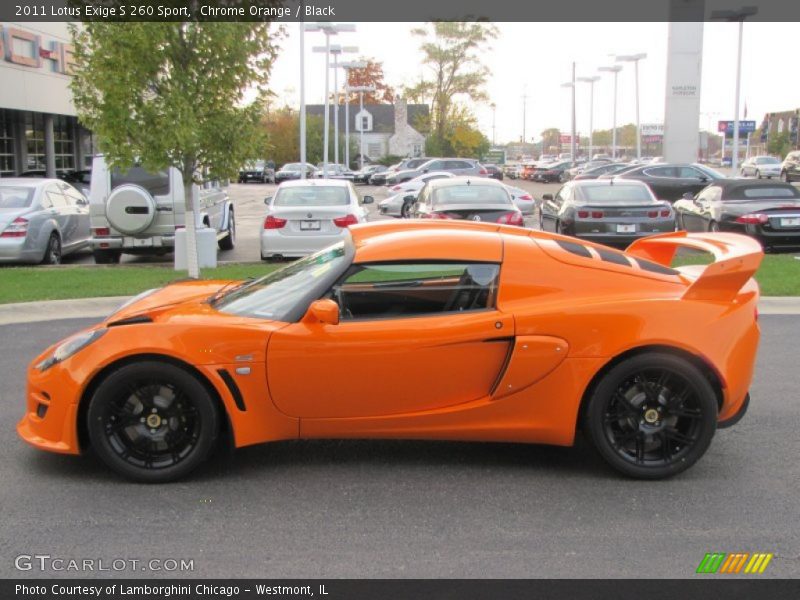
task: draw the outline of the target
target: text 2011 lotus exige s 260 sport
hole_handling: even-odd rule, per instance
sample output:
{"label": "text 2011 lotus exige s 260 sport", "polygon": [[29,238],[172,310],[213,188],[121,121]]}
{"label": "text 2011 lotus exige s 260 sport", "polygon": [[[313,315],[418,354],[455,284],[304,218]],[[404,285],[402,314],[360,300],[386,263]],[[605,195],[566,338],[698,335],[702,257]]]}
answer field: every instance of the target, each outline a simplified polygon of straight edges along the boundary
{"label": "text 2011 lotus exige s 260 sport", "polygon": [[[158,483],[184,476],[208,457],[223,431],[236,447],[271,441],[302,438],[403,438],[528,442],[569,446],[582,428],[606,462],[627,475],[653,480],[678,473],[695,463],[707,450],[717,428],[736,423],[746,411],[758,339],[757,311],[758,289],[752,277],[763,256],[757,241],[733,233],[668,233],[638,240],[624,252],[563,236],[499,224],[420,220],[357,225],[342,242],[251,282],[185,281],[140,295],[105,320],[44,351],[28,370],[27,409],[17,431],[33,447],[76,455],[89,446],[109,467],[132,479]],[[716,263],[670,269],[675,250],[685,247],[710,252]]]}

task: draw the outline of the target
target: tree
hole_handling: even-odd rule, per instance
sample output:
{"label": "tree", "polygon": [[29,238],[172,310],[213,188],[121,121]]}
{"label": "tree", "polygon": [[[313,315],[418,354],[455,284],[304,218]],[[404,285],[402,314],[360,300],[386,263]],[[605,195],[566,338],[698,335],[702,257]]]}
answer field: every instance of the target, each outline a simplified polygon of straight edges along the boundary
{"label": "tree", "polygon": [[[359,61],[365,62],[367,66],[361,69],[348,69],[348,86],[352,87],[375,86],[375,92],[364,92],[364,104],[379,104],[388,103],[390,104],[394,102],[394,94],[392,88],[385,82],[384,77],[383,63],[371,58],[360,58]],[[360,101],[358,92],[350,92],[349,99],[350,104],[358,104]],[[343,98],[340,103],[345,103]]]}
{"label": "tree", "polygon": [[412,29],[412,34],[421,38],[421,49],[424,56],[423,61],[430,73],[430,79],[422,77],[419,82],[405,90],[406,96],[413,101],[430,103],[431,109],[431,135],[434,145],[445,147],[449,119],[454,113],[452,109],[454,102],[459,99],[477,102],[484,101],[488,98],[483,88],[489,71],[481,62],[479,56],[488,49],[488,42],[497,36],[499,30],[493,25],[480,22],[439,22],[430,23],[427,27]]}
{"label": "tree", "polygon": [[550,153],[551,149],[560,147],[560,137],[561,133],[558,128],[549,128],[541,132],[542,142],[542,153]]}
{"label": "tree", "polygon": [[182,175],[185,193],[187,256],[190,277],[199,277],[196,241],[195,186],[208,179],[233,177],[244,162],[258,155],[263,148],[263,131],[258,125],[261,114],[260,98],[248,104],[244,103],[244,93],[254,86],[263,93],[276,50],[266,22],[129,22],[123,23],[85,22],[80,29],[72,27],[76,64],[71,89],[80,120],[97,135],[100,148],[111,166],[126,169],[136,164],[154,170],[175,167]]}

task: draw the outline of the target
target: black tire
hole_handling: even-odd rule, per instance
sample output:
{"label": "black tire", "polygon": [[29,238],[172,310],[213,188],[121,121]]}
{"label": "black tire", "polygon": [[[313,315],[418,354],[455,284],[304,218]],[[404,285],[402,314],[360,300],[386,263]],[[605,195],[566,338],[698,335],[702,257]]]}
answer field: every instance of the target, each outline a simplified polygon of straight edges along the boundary
{"label": "black tire", "polygon": [[226,251],[231,250],[235,247],[236,235],[236,231],[234,215],[234,210],[229,209],[227,229],[227,235],[218,241],[218,245],[220,250]]}
{"label": "black tire", "polygon": [[680,231],[685,230],[685,226],[683,222],[683,218],[681,213],[676,213],[676,217],[675,221],[676,231]]}
{"label": "black tire", "polygon": [[789,183],[790,181],[790,179],[787,172],[786,171],[782,171],[780,177],[781,181],[785,183]]}
{"label": "black tire", "polygon": [[700,459],[709,447],[716,430],[718,408],[716,394],[708,381],[696,367],[683,358],[668,353],[652,352],[634,356],[619,363],[607,372],[592,393],[584,415],[584,427],[593,445],[610,466],[630,477],[653,480],[672,476],[687,469]]}
{"label": "black tire", "polygon": [[179,367],[159,361],[142,361],[121,367],[103,380],[91,398],[87,413],[87,424],[90,441],[97,456],[114,471],[129,479],[146,483],[159,483],[171,481],[184,477],[206,460],[215,446],[220,428],[220,417],[215,401],[202,383],[193,375]]}
{"label": "black tire", "polygon": [[715,233],[716,233],[720,232],[719,223],[713,220],[709,222],[708,227],[708,232]]}
{"label": "black tire", "polygon": [[62,249],[60,237],[57,233],[53,232],[49,237],[46,249],[42,260],[42,264],[53,265],[61,264],[62,256]]}
{"label": "black tire", "polygon": [[755,173],[755,177],[758,179],[762,179],[762,178],[761,174],[759,170],[756,170]]}
{"label": "black tire", "polygon": [[408,219],[412,218],[412,214],[413,202],[405,202],[401,208],[401,218]]}
{"label": "black tire", "polygon": [[109,250],[97,249],[92,252],[95,264],[116,264],[120,262],[121,256],[121,252],[118,250]]}

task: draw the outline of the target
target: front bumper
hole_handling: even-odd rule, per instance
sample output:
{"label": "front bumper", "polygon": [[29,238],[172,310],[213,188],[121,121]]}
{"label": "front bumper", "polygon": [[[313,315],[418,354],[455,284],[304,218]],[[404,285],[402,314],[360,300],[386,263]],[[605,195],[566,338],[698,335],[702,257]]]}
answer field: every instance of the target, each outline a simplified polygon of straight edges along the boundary
{"label": "front bumper", "polygon": [[730,427],[737,424],[745,415],[749,407],[750,399],[749,391],[746,395],[744,400],[735,414],[725,420],[717,422],[717,429],[722,429]]}

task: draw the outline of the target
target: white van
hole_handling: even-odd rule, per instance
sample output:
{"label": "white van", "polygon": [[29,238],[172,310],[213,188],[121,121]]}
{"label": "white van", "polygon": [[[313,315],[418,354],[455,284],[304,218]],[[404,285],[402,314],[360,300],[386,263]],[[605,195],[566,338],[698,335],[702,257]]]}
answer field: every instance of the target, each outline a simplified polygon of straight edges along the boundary
{"label": "white van", "polygon": [[[174,168],[157,172],[149,172],[140,167],[133,167],[126,172],[109,168],[103,156],[94,156],[89,197],[90,202],[91,242],[95,263],[106,264],[119,262],[122,253],[162,255],[173,251],[175,240],[175,230],[185,226],[185,211],[184,188],[180,172]],[[224,188],[217,184],[207,184],[199,191],[198,225],[216,229],[219,249],[231,250],[235,243],[234,207]]]}

